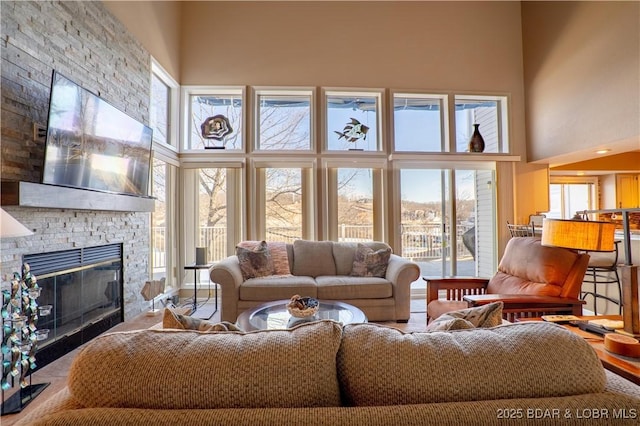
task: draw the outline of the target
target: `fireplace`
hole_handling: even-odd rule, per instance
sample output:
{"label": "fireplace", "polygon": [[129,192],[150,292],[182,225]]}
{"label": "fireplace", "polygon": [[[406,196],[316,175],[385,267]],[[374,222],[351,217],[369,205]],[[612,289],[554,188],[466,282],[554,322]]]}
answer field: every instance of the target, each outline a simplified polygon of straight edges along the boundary
{"label": "fireplace", "polygon": [[49,315],[39,317],[37,324],[39,330],[49,329],[49,333],[47,338],[38,342],[38,349],[36,354],[37,368],[43,367],[124,320],[123,303],[122,244],[105,245],[47,253],[24,255],[23,261],[30,265],[32,273],[36,276],[41,292],[37,300],[39,307],[51,306],[51,311]]}

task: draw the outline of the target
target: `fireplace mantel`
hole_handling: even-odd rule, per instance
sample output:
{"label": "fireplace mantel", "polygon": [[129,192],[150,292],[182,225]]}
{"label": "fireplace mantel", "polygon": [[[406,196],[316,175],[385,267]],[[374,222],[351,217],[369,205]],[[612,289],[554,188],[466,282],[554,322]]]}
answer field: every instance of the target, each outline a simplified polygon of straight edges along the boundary
{"label": "fireplace mantel", "polygon": [[1,205],[12,205],[24,207],[52,208],[82,210],[137,212],[153,212],[155,199],[117,194],[45,184],[21,181],[3,181],[1,185]]}

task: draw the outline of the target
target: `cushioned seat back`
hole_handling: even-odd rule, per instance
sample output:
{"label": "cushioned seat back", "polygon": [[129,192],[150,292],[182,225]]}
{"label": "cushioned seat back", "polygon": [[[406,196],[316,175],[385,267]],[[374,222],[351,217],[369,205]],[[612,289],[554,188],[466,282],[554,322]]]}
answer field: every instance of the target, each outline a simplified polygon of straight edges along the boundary
{"label": "cushioned seat back", "polygon": [[336,275],[336,268],[332,252],[332,248],[333,242],[329,241],[321,241],[295,240],[293,245],[294,260],[292,274],[299,276],[308,276],[315,277],[325,275]]}
{"label": "cushioned seat back", "polygon": [[93,339],[75,358],[69,373],[68,386],[73,397],[86,408],[109,407],[166,409],[188,409],[270,407],[312,407],[341,405],[335,362],[342,331],[340,324],[332,321],[319,321],[302,325],[289,330],[270,330],[246,333],[234,332],[217,333],[179,330],[145,330],[107,334]]}
{"label": "cushioned seat back", "polygon": [[531,237],[515,237],[510,239],[498,267],[498,271],[490,281],[487,287],[487,292],[493,294],[524,294],[578,298],[579,293],[588,263],[589,256],[575,251],[563,248],[542,246],[539,238]]}
{"label": "cushioned seat back", "polygon": [[585,394],[604,391],[606,378],[603,368],[595,352],[583,338],[555,324],[540,322],[529,322],[484,329],[477,329],[442,332],[404,333],[396,329],[373,324],[352,324],[344,326],[342,342],[337,359],[338,376],[345,404],[359,406],[435,403],[440,402],[494,400],[517,398],[538,398]]}

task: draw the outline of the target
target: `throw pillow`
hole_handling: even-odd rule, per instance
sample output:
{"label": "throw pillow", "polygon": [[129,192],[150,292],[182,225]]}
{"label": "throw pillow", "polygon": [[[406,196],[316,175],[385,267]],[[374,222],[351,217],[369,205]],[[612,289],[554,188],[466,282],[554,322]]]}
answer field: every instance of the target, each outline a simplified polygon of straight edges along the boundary
{"label": "throw pillow", "polygon": [[437,319],[430,322],[426,327],[426,331],[446,331],[467,329],[471,329],[475,328],[472,323],[462,318],[448,318],[450,319],[440,320]]}
{"label": "throw pillow", "polygon": [[[427,330],[431,331],[438,330],[442,330],[438,327],[446,327],[448,322],[451,326],[451,321],[457,319],[461,319],[468,323],[472,326],[462,328],[488,328],[495,327],[502,324],[502,316],[503,302],[494,302],[481,306],[459,310],[446,313],[435,319],[427,326]],[[458,323],[453,326],[460,326],[462,323]],[[444,324],[438,324],[439,323],[446,323]]]}
{"label": "throw pillow", "polygon": [[[274,268],[274,275],[291,275],[291,270],[290,270],[288,254],[286,244],[285,242],[267,242],[267,246],[271,255]],[[243,241],[237,245],[241,247],[252,250],[262,242],[258,241]]]}
{"label": "throw pillow", "polygon": [[234,324],[226,321],[219,323],[212,323],[208,321],[177,313],[170,308],[166,308],[163,315],[163,329],[179,329],[205,331],[243,331]]}
{"label": "throw pillow", "polygon": [[385,277],[387,268],[391,253],[391,249],[389,248],[381,249],[376,251],[362,244],[358,243],[354,257],[353,265],[351,273],[351,276],[370,277]]}
{"label": "throw pillow", "polygon": [[262,241],[252,249],[248,249],[241,246],[236,246],[236,252],[244,280],[252,278],[274,275],[274,268],[273,263],[269,249],[265,241]]}

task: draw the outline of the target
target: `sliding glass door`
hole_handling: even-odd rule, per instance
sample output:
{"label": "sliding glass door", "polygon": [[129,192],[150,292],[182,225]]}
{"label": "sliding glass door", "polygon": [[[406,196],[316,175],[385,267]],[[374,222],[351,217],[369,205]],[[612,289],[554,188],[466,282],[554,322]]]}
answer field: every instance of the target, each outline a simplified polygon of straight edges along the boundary
{"label": "sliding glass door", "polygon": [[401,200],[401,236],[402,256],[416,261],[420,266],[422,276],[491,276],[495,269],[495,247],[494,239],[495,225],[494,170],[402,168],[399,173]]}

